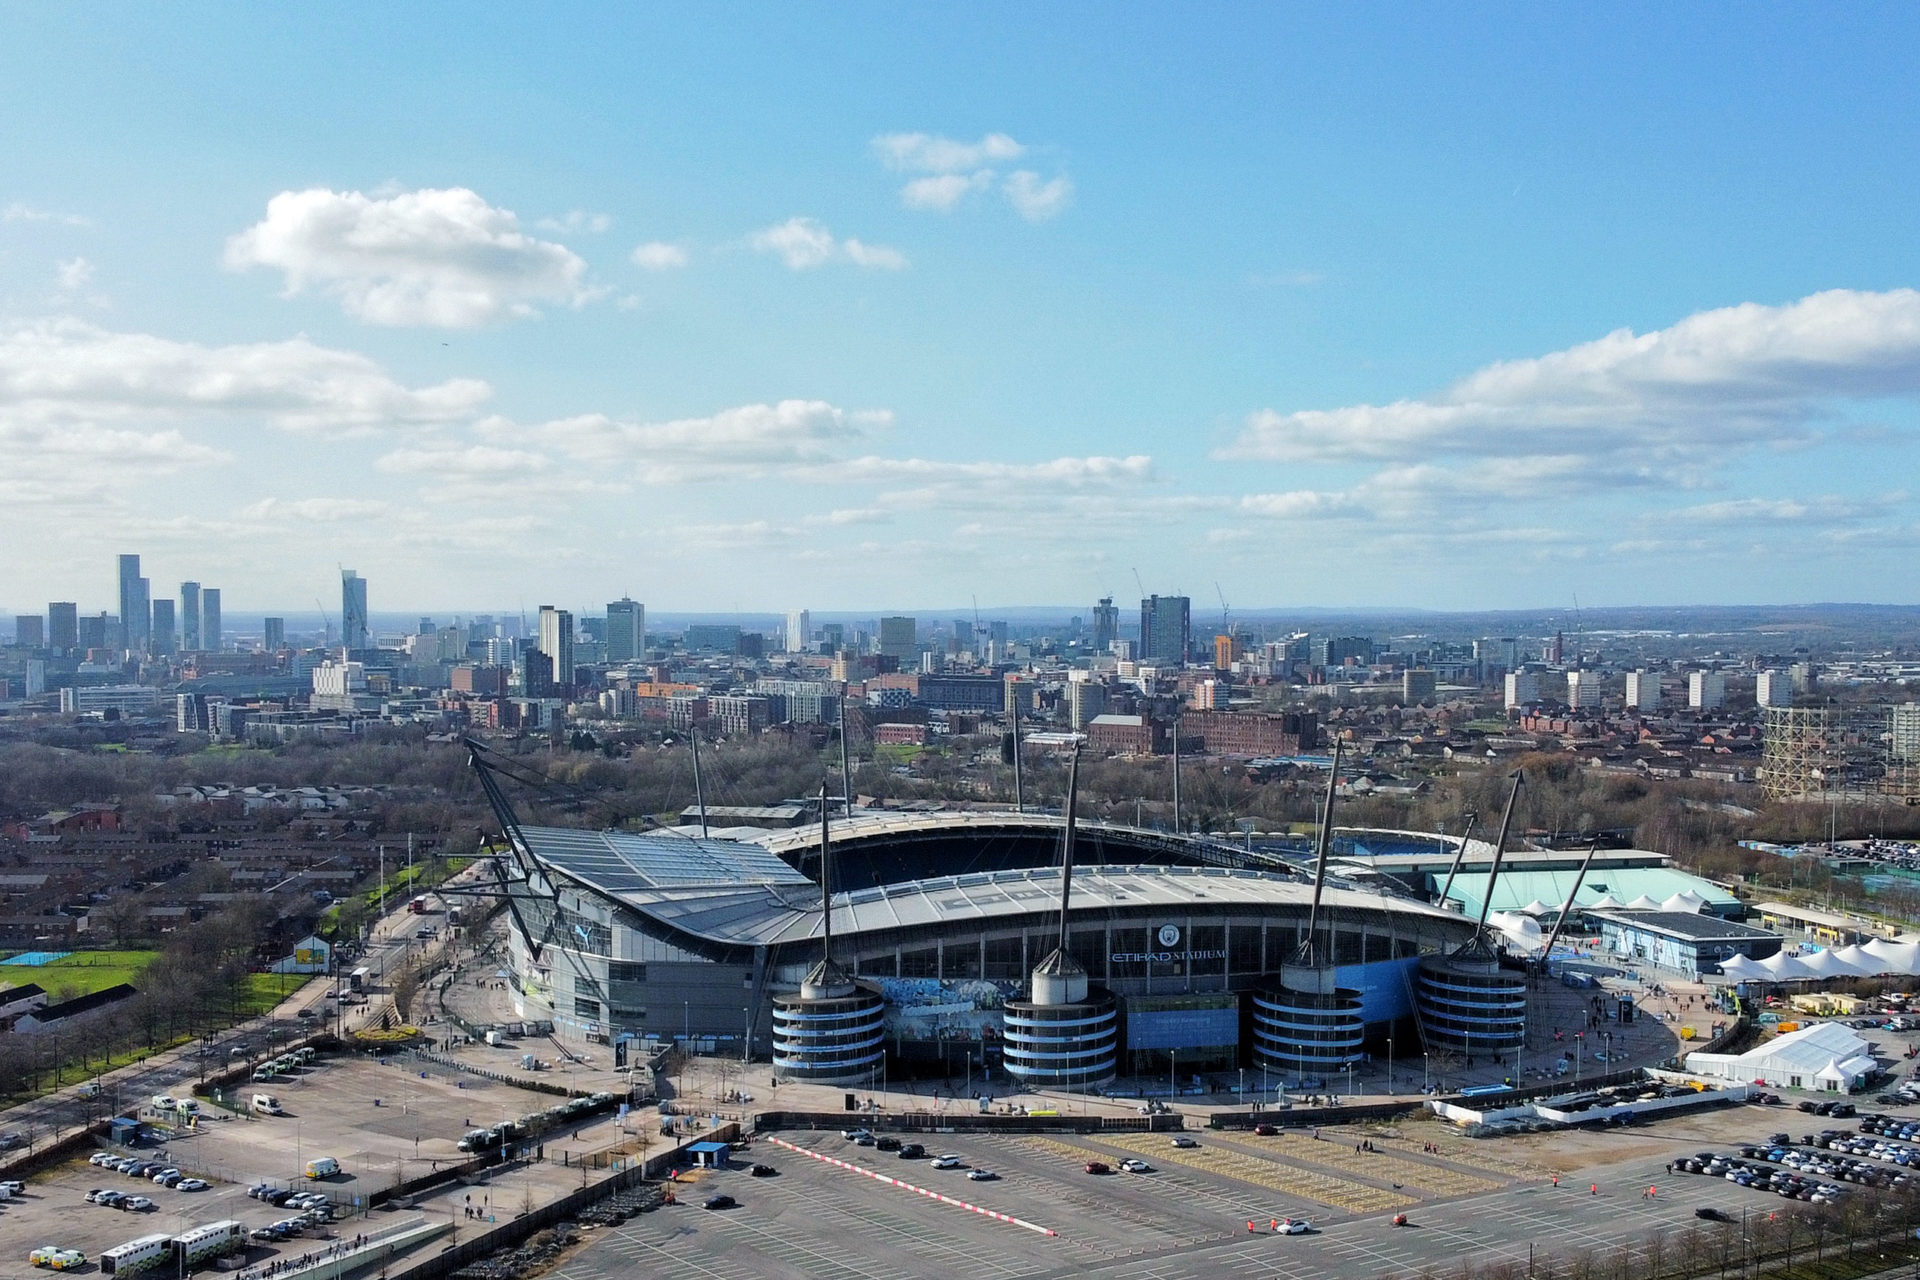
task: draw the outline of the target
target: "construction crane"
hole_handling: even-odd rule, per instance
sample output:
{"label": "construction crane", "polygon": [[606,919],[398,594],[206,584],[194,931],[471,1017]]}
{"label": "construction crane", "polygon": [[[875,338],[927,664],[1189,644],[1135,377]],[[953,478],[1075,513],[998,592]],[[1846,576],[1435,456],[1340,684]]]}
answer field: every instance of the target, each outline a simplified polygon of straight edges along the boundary
{"label": "construction crane", "polygon": [[320,599],[316,598],[315,603],[323,618],[323,648],[330,648],[333,636],[333,626],[330,615]]}
{"label": "construction crane", "polygon": [[1220,583],[1216,580],[1216,593],[1220,601],[1222,610],[1222,633],[1232,638],[1235,632],[1230,620],[1230,613],[1228,603],[1225,598]]}
{"label": "construction crane", "polygon": [[1143,581],[1136,567],[1132,571],[1142,599],[1146,599],[1148,594],[1145,589]]}

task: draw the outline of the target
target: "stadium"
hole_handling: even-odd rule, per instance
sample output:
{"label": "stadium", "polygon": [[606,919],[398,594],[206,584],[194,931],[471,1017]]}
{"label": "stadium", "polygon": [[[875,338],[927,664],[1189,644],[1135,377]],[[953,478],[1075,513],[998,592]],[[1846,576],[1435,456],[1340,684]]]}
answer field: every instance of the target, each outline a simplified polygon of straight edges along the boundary
{"label": "stadium", "polygon": [[[1476,944],[1475,920],[1432,905],[1387,876],[1330,874],[1318,901],[1310,866],[1217,841],[1100,823],[1074,823],[1075,865],[1062,929],[1062,847],[1069,820],[1044,814],[857,815],[832,822],[831,957],[826,956],[819,829],[621,832],[518,825],[507,810],[510,978],[521,1017],[552,1020],[561,1031],[603,1043],[674,1044],[772,1063],[776,1076],[842,1082],[906,1075],[1011,1076],[1025,1083],[1090,1088],[1123,1077],[1264,1066],[1299,1080],[1341,1068],[1400,1028],[1402,1053],[1418,1042],[1415,1002],[1440,970]],[[1505,1011],[1524,1006],[1524,979],[1494,963],[1476,980]],[[1445,840],[1419,836],[1431,853],[1449,855]]]}

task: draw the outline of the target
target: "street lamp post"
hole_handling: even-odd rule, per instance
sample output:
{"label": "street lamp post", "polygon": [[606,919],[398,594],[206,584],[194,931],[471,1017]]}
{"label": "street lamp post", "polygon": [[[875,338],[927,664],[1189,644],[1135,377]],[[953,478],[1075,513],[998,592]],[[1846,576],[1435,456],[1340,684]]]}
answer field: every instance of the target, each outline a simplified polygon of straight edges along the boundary
{"label": "street lamp post", "polygon": [[1394,1053],[1394,1039],[1390,1030],[1387,1040],[1388,1049],[1387,1070],[1387,1086],[1386,1091],[1388,1096],[1392,1096],[1394,1092],[1393,1067]]}

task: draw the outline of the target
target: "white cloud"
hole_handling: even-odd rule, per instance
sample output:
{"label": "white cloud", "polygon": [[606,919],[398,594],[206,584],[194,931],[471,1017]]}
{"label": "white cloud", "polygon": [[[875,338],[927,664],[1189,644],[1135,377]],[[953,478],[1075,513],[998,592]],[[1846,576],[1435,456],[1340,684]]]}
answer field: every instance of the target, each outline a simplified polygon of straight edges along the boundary
{"label": "white cloud", "polygon": [[875,151],[890,167],[901,170],[945,174],[979,169],[990,164],[1017,159],[1025,153],[1026,148],[1009,136],[1001,133],[986,134],[977,142],[969,143],[917,132],[883,135],[872,140]]}
{"label": "white cloud", "polygon": [[53,223],[77,227],[87,227],[92,225],[91,220],[81,215],[61,213],[45,210],[17,201],[0,208],[0,222],[20,222]]}
{"label": "white cloud", "polygon": [[581,462],[630,468],[649,483],[706,481],[764,475],[803,464],[823,463],[843,447],[863,441],[891,425],[891,415],[883,412],[851,412],[821,401],[787,400],[772,404],[748,404],[703,417],[650,423],[622,421],[603,414],[587,414],[526,427],[498,421],[481,424],[482,431],[494,438],[544,448]]}
{"label": "white cloud", "polygon": [[685,249],[678,245],[666,242],[652,241],[637,246],[630,255],[633,264],[647,270],[660,271],[685,267],[688,262],[688,255]]}
{"label": "white cloud", "polygon": [[348,313],[371,324],[473,327],[503,318],[536,315],[536,304],[554,302],[578,305],[594,296],[583,284],[587,264],[563,245],[526,236],[511,211],[494,207],[468,188],[424,189],[381,198],[317,188],[273,196],[264,220],[229,240],[224,261],[233,270],[265,265],[283,271],[289,296],[314,286],[337,298]]}
{"label": "white cloud", "polygon": [[378,470],[391,473],[476,477],[509,477],[546,470],[551,464],[549,458],[535,453],[480,444],[458,445],[440,443],[394,450],[380,457],[375,464]]}
{"label": "white cloud", "polygon": [[1073,185],[1069,179],[1063,176],[1043,181],[1037,173],[1027,170],[1018,170],[1008,175],[1002,187],[1009,202],[1020,215],[1030,221],[1041,221],[1055,217],[1066,208],[1072,196]]}
{"label": "white cloud", "polygon": [[76,257],[70,260],[61,261],[56,264],[56,273],[60,288],[66,291],[76,291],[84,288],[90,283],[95,273],[94,264],[84,257]]}
{"label": "white cloud", "polygon": [[594,213],[576,209],[560,217],[543,217],[535,223],[537,229],[559,234],[603,234],[612,227],[614,220],[611,216],[603,213]]}
{"label": "white cloud", "polygon": [[303,336],[285,341],[210,347],[134,333],[116,333],[74,320],[51,320],[0,331],[0,420],[69,421],[210,413],[257,417],[288,430],[342,432],[445,423],[467,419],[492,392],[485,382],[461,378],[422,388],[407,388],[362,354],[318,346]]}
{"label": "white cloud", "polygon": [[1903,490],[1877,495],[1820,495],[1808,498],[1777,498],[1749,497],[1702,504],[1663,513],[1665,517],[1682,523],[1733,524],[1856,524],[1880,518],[1893,508],[1906,503],[1908,496]]}
{"label": "white cloud", "polygon": [[891,248],[866,244],[856,239],[836,240],[828,229],[814,218],[794,217],[783,223],[763,229],[752,236],[749,242],[754,249],[780,257],[787,267],[795,271],[811,269],[836,261],[846,261],[862,267],[898,270],[909,265],[904,255]]}
{"label": "white cloud", "polygon": [[388,503],[375,500],[344,498],[320,498],[288,499],[267,497],[240,510],[242,516],[257,520],[288,520],[317,523],[336,523],[369,520],[386,514],[392,509]]}
{"label": "white cloud", "polygon": [[994,174],[989,170],[981,170],[970,175],[942,174],[918,178],[907,182],[901,191],[902,202],[909,208],[949,212],[967,195],[991,187]]}
{"label": "white cloud", "polygon": [[1920,293],[1906,289],[1882,293],[1833,290],[1782,306],[1747,304],[1694,314],[1670,328],[1638,336],[1627,329],[1544,357],[1491,364],[1431,399],[1287,413],[1264,411],[1251,416],[1238,439],[1216,456],[1281,461],[1405,460],[1443,454],[1466,456],[1618,455],[1638,458],[1642,464],[1712,465],[1728,451],[1803,441],[1832,399],[1910,394],[1920,389]]}
{"label": "white cloud", "polygon": [[1019,502],[1031,501],[1032,493],[1004,487],[1028,484],[1042,490],[1053,487],[1078,488],[1104,485],[1145,483],[1155,477],[1153,459],[1147,455],[1064,457],[1032,463],[891,458],[868,455],[808,470],[800,479],[867,484],[897,484],[989,486],[1011,495]]}

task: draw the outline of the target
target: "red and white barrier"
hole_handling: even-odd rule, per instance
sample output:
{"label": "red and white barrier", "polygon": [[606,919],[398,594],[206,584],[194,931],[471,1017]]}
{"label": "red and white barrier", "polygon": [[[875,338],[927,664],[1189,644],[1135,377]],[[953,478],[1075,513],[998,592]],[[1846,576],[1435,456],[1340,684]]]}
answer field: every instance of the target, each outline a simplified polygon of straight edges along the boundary
{"label": "red and white barrier", "polygon": [[769,1137],[765,1140],[785,1149],[834,1166],[928,1198],[1051,1237],[1057,1236],[1057,1232],[1010,1215],[965,1202],[936,1191],[920,1187],[857,1165],[791,1143],[776,1137]]}

